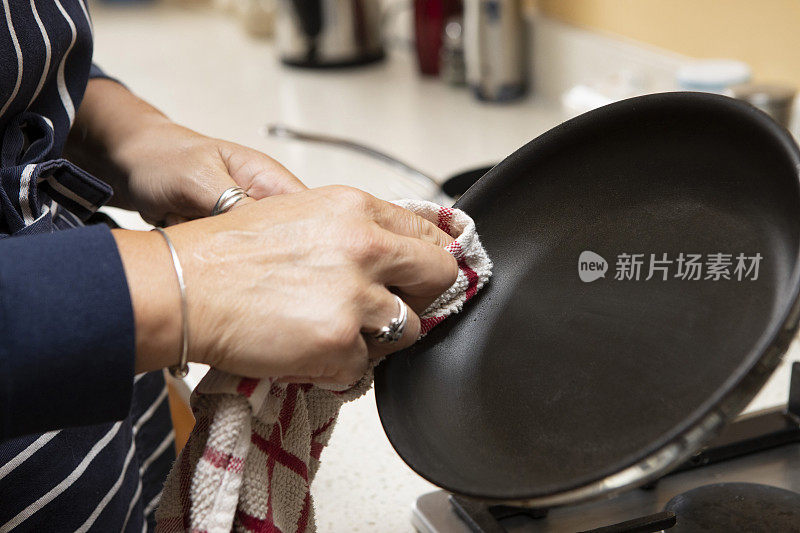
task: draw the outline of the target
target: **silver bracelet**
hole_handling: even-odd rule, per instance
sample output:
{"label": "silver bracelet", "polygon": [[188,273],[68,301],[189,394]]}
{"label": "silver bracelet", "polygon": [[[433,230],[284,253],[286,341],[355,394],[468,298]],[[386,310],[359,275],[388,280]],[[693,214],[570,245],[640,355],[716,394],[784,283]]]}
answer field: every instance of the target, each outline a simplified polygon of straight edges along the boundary
{"label": "silver bracelet", "polygon": [[224,213],[228,211],[237,203],[248,196],[246,192],[240,187],[236,186],[225,190],[218,199],[212,210],[212,216]]}
{"label": "silver bracelet", "polygon": [[170,238],[164,229],[157,227],[152,230],[159,232],[163,237],[166,242],[170,252],[177,277],[180,291],[182,319],[182,346],[180,358],[178,364],[170,366],[169,370],[172,375],[177,378],[182,378],[186,376],[189,370],[188,363],[188,346],[189,342],[188,327],[188,309],[186,293],[186,288],[184,280],[183,271],[175,248]]}

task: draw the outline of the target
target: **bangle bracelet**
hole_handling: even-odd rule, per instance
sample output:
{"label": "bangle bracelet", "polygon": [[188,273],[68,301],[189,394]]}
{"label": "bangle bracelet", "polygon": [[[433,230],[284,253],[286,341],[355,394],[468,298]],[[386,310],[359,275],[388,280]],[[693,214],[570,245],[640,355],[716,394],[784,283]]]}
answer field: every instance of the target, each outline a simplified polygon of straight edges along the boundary
{"label": "bangle bracelet", "polygon": [[168,246],[179,285],[181,302],[182,322],[182,345],[180,358],[178,364],[170,366],[169,370],[172,375],[177,378],[182,378],[186,376],[189,370],[188,365],[188,310],[185,284],[181,265],[175,248],[169,236],[162,228],[157,227],[152,231],[156,231],[162,235]]}

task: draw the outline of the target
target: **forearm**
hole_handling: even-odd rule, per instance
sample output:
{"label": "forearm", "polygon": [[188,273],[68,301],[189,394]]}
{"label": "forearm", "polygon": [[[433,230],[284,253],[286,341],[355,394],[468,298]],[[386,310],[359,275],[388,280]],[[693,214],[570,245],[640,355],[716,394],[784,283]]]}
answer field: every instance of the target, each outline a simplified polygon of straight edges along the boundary
{"label": "forearm", "polygon": [[65,147],[66,157],[112,186],[115,193],[110,205],[130,209],[134,208],[127,184],[131,169],[138,155],[133,153],[136,145],[140,143],[139,136],[154,127],[171,124],[165,115],[118,83],[107,79],[96,78],[89,81],[82,104],[79,109]]}

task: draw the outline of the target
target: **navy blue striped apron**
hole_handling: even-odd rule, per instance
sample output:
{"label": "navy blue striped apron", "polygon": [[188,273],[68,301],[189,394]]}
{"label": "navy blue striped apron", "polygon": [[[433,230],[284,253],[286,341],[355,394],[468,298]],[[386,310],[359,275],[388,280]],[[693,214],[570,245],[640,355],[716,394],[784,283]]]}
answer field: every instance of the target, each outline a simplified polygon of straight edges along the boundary
{"label": "navy blue striped apron", "polygon": [[[60,157],[69,130],[89,79],[92,53],[92,26],[84,0],[0,0],[0,197],[0,238],[58,231],[81,225],[110,198],[111,190],[106,184]],[[159,372],[136,376],[131,412],[125,420],[108,424],[67,429],[0,442],[0,531],[146,531],[155,527],[154,514],[164,480],[174,457],[174,438],[163,374]],[[49,304],[45,302],[31,302],[31,306]]]}

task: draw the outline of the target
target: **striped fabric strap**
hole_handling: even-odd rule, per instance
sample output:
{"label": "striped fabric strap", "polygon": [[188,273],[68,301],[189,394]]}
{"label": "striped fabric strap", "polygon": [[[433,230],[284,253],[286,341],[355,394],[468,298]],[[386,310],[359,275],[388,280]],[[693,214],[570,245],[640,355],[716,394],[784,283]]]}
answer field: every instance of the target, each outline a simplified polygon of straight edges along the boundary
{"label": "striped fabric strap", "polygon": [[47,159],[47,155],[52,151],[55,140],[52,123],[44,116],[26,111],[12,119],[5,129],[0,146],[0,209],[10,233],[14,234],[31,225],[44,213],[49,199],[54,200],[84,221],[111,197],[112,190],[108,185],[64,159]]}

